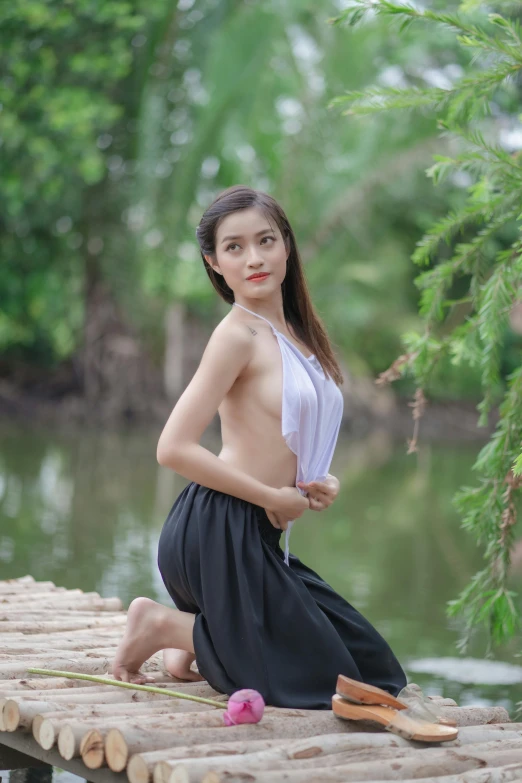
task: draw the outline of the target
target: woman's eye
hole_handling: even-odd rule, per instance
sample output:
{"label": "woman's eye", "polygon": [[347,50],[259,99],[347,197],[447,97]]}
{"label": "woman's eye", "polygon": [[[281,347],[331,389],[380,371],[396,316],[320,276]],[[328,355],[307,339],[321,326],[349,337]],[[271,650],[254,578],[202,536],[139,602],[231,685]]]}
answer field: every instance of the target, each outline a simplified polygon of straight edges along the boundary
{"label": "woman's eye", "polygon": [[228,245],[226,249],[229,250],[233,248],[238,246],[237,243],[232,243]]}
{"label": "woman's eye", "polygon": [[264,241],[264,239],[269,239],[273,241],[275,241],[275,237],[271,236],[272,235],[268,235],[264,237],[263,237],[262,241]]}

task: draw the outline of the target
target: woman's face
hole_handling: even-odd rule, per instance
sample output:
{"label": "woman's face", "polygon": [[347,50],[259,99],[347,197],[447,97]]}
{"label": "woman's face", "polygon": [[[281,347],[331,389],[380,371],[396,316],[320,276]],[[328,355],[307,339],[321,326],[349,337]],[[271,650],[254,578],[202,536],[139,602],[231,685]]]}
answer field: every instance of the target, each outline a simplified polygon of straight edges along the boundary
{"label": "woman's face", "polygon": [[[278,292],[285,277],[288,252],[281,233],[275,221],[271,220],[272,226],[259,208],[248,208],[231,214],[224,218],[218,227],[216,234],[216,249],[215,256],[204,256],[215,271],[222,274],[226,282],[234,293],[235,298],[258,299],[269,298],[274,292]],[[255,280],[248,279],[252,274],[267,273],[266,277]]]}

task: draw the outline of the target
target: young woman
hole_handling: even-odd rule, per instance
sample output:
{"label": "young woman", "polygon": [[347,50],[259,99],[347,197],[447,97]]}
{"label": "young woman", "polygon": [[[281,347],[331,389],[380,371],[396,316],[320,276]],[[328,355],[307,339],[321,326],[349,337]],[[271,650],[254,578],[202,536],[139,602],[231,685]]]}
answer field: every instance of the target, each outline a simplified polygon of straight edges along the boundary
{"label": "young woman", "polygon": [[[287,551],[289,526],[309,508],[318,512],[333,503],[340,485],[328,472],[342,417],[341,373],[324,328],[310,300],[293,231],[281,207],[269,195],[240,185],[223,191],[204,213],[196,232],[205,268],[216,291],[232,307],[211,335],[197,371],[176,405],[161,434],[157,451],[158,462],[190,480],[175,502],[160,534],[158,563],[161,575],[177,609],[167,608],[146,598],[135,599],[129,607],[127,628],[114,660],[113,675],[123,681],[142,682],[147,679],[138,669],[155,651],[163,650],[166,669],[180,679],[198,679],[190,665],[195,659],[200,673],[215,689],[230,694],[240,688],[256,688],[271,706],[329,709],[339,673],[378,686],[395,695],[407,684],[404,672],[389,647],[373,626],[314,572]],[[222,449],[217,457],[198,443],[217,411],[221,419]],[[283,530],[286,534],[285,554],[279,545]]]}

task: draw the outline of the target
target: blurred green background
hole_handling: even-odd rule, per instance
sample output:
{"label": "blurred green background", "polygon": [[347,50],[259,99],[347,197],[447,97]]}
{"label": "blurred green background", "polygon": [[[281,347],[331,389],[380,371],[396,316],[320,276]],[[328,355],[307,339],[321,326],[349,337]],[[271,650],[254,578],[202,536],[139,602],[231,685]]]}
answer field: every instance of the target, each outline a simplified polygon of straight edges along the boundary
{"label": "blurred green background", "polygon": [[[55,416],[57,408],[78,419],[124,420],[156,414],[165,398],[174,399],[190,378],[212,326],[227,310],[207,281],[193,233],[204,209],[221,189],[240,182],[269,192],[281,201],[297,236],[312,294],[350,378],[371,380],[401,353],[400,334],[418,327],[416,272],[410,258],[416,243],[433,222],[463,203],[470,176],[460,171],[436,188],[425,173],[435,153],[447,153],[452,143],[442,137],[430,113],[385,113],[367,118],[347,117],[327,105],[334,96],[370,85],[450,87],[468,65],[469,57],[452,32],[420,25],[401,33],[386,20],[376,19],[355,29],[327,24],[346,2],[294,0],[150,0],[146,3],[109,0],[103,3],[15,0],[0,11],[1,124],[3,172],[0,181],[0,406],[5,411],[36,410]],[[436,399],[478,400],[478,371],[447,364],[442,365],[431,391]],[[520,107],[520,89],[493,118],[496,137],[508,150],[522,147],[522,132],[512,124]],[[521,334],[509,331],[503,361],[506,374],[520,361]],[[514,238],[500,233],[493,242],[500,247]],[[403,381],[399,394],[411,390]]]}

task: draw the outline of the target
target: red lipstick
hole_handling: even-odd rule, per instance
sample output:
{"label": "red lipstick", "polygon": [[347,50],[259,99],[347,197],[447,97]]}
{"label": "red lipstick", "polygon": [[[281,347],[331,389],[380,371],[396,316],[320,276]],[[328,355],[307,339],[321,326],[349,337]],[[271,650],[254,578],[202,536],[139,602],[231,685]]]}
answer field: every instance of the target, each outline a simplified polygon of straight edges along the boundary
{"label": "red lipstick", "polygon": [[248,277],[247,280],[251,280],[255,281],[258,280],[262,280],[269,276],[269,273],[254,273],[254,274]]}

